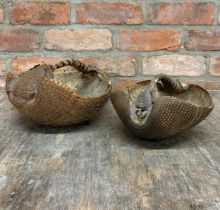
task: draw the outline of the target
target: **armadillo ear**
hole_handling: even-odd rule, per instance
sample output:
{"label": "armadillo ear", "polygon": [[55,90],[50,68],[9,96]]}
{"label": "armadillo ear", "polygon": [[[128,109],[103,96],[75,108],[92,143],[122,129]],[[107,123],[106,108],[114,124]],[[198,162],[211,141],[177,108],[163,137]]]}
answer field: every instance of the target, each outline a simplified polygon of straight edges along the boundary
{"label": "armadillo ear", "polygon": [[18,75],[12,74],[10,71],[7,75],[6,80],[6,90],[8,97],[12,104],[17,104],[17,101],[15,96],[14,98],[14,91],[16,88],[17,84],[19,80],[20,79]]}
{"label": "armadillo ear", "polygon": [[10,71],[7,75],[6,82],[6,90],[7,94],[11,94],[9,93],[13,92],[15,86],[18,78],[18,76],[14,74],[13,75]]}
{"label": "armadillo ear", "polygon": [[38,65],[27,71],[22,73],[19,75],[15,75],[11,73],[10,72],[7,76],[6,83],[6,90],[10,101],[18,106],[22,106],[26,104],[30,104],[34,102],[35,101],[35,97],[41,84],[44,79],[52,79],[53,77],[52,67],[48,65],[44,64],[41,65]]}

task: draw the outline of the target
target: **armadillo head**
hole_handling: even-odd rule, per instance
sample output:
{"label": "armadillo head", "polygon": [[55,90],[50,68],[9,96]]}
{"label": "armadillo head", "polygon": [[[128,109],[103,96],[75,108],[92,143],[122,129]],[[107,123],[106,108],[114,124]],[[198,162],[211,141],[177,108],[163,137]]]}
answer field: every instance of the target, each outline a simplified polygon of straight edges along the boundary
{"label": "armadillo head", "polygon": [[53,70],[52,66],[44,64],[35,66],[32,69],[19,75],[14,75],[16,74],[9,73],[7,77],[6,88],[7,93],[11,102],[14,104],[20,105],[29,103],[33,102],[41,84],[44,79],[52,79],[53,77]]}
{"label": "armadillo head", "polygon": [[137,97],[137,98],[135,102],[135,110],[136,108],[135,112],[139,119],[141,119],[146,118],[149,114],[151,110],[152,104],[152,96],[151,92],[149,88],[146,88],[142,91],[141,91]]}

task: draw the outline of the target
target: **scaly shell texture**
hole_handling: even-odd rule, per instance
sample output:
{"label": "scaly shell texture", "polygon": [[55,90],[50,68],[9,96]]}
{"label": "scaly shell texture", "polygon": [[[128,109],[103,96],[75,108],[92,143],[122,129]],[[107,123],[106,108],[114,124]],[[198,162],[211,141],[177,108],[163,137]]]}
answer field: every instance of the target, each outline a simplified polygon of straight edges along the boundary
{"label": "scaly shell texture", "polygon": [[6,89],[10,102],[16,107],[18,111],[31,120],[39,124],[57,126],[82,123],[91,119],[98,113],[107,101],[110,95],[111,89],[111,83],[107,75],[96,68],[92,66],[85,65],[79,61],[71,59],[69,60],[63,61],[53,66],[44,64],[36,66],[26,72],[19,75],[18,76],[11,73],[7,74]]}
{"label": "scaly shell texture", "polygon": [[155,81],[145,81],[139,82],[132,86],[126,89],[113,89],[111,96],[112,103],[117,113],[124,124],[135,134],[146,139],[160,139],[169,137],[191,128],[203,120],[213,110],[214,106],[211,95],[199,86],[191,84],[184,84],[166,75],[162,74],[156,77]]}

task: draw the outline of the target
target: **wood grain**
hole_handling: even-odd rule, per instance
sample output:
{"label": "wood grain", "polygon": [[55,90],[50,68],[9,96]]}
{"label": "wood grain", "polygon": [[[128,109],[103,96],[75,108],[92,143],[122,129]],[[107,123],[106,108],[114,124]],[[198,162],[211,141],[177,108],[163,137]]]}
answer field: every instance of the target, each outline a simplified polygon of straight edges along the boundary
{"label": "wood grain", "polygon": [[142,141],[130,133],[119,120],[110,102],[105,107],[101,116],[88,125],[74,126],[59,128],[37,126],[22,117],[9,103],[4,93],[0,91],[0,209],[23,210],[37,209],[60,210],[105,210],[150,209],[175,210],[220,209],[220,92],[213,92],[216,105],[214,111],[201,123],[192,129],[174,137],[158,142]]}

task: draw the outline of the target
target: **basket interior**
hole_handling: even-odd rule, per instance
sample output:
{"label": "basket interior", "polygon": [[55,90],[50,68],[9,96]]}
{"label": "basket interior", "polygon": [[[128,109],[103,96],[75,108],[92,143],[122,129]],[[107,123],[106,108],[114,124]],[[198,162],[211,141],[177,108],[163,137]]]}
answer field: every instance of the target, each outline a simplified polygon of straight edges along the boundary
{"label": "basket interior", "polygon": [[189,89],[180,93],[172,93],[168,92],[165,90],[160,90],[159,93],[160,96],[172,96],[177,98],[181,100],[187,101],[187,102],[197,106],[209,107],[212,106],[212,100],[208,92],[207,92],[203,89],[200,87],[196,85],[190,85]]}
{"label": "basket interior", "polygon": [[[212,100],[208,92],[196,85],[190,85],[188,89],[187,90],[180,93],[175,93],[169,92],[164,89],[159,89],[158,93],[158,97],[167,96],[172,96],[178,98],[178,99],[186,101],[197,106],[211,107],[213,104]],[[135,100],[136,100],[137,95],[144,89],[142,88],[149,87],[150,89],[150,81],[144,81],[137,83],[137,85],[136,85],[130,89],[130,99]]]}
{"label": "basket interior", "polygon": [[101,74],[95,73],[83,74],[73,67],[71,66],[66,66],[58,69],[53,72],[54,78],[54,80],[60,84],[69,88],[80,95],[90,97],[97,97],[106,94],[106,92],[109,86],[107,82],[103,78]]}

